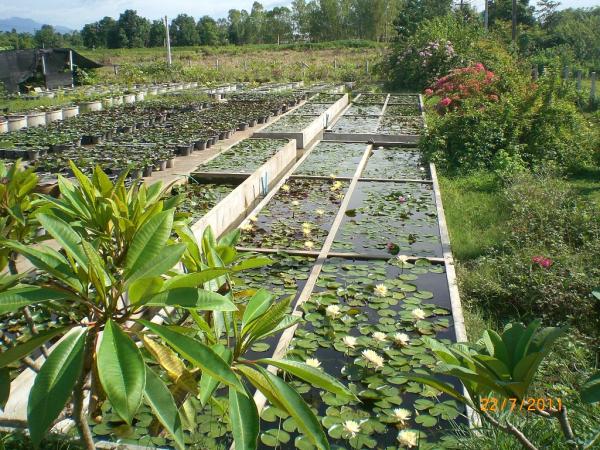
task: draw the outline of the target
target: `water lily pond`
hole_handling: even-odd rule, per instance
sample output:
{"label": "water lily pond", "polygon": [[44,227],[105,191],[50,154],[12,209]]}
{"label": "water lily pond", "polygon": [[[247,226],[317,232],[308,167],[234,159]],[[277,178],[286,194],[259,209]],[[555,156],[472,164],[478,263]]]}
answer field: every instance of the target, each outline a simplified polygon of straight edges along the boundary
{"label": "water lily pond", "polygon": [[197,221],[213,208],[236,188],[237,184],[218,184],[212,183],[202,184],[192,181],[188,184],[174,188],[174,194],[185,194],[185,201],[179,206],[179,211],[190,214],[193,222]]}
{"label": "water lily pond", "polygon": [[335,250],[369,254],[402,253],[421,256],[441,256],[442,252],[433,187],[427,184],[414,183],[374,182],[360,181],[351,198],[349,206],[337,235],[333,246]]}
{"label": "water lily pond", "polygon": [[291,132],[299,132],[307,127],[315,120],[317,116],[313,116],[309,115],[306,116],[302,115],[289,115],[285,116],[276,122],[270,125],[262,131],[268,133]]}
{"label": "water lily pond", "polygon": [[311,152],[307,158],[295,172],[295,175],[326,176],[332,175],[338,177],[352,177],[356,171],[359,163],[367,148],[363,143],[351,144],[332,142],[320,142]]}
{"label": "water lily pond", "polygon": [[[458,448],[452,436],[443,436],[449,420],[460,420],[461,410],[456,403],[433,390],[409,381],[401,375],[410,371],[431,369],[435,361],[420,339],[424,336],[434,336],[445,342],[454,338],[449,307],[449,296],[443,266],[433,265],[425,260],[405,264],[394,259],[390,261],[353,261],[334,258],[326,262],[311,299],[302,306],[306,321],[292,341],[288,357],[310,363],[341,379],[360,400],[326,393],[300,381],[293,381],[295,387],[313,407],[335,448],[352,449],[376,448],[389,450],[408,447],[410,441],[420,448]],[[271,405],[262,412],[261,442],[265,448],[314,448],[296,431],[295,420]]]}
{"label": "water lily pond", "polygon": [[348,187],[347,182],[330,179],[323,180],[307,179],[290,179],[277,193],[265,208],[259,212],[258,217],[251,217],[248,225],[244,227],[240,245],[255,248],[279,248],[313,250],[319,250],[322,246]]}
{"label": "water lily pond", "polygon": [[251,174],[270,159],[274,155],[288,142],[287,140],[267,139],[247,139],[233,146],[229,149],[208,162],[200,166],[198,170],[202,172],[229,173],[244,173]]}
{"label": "water lily pond", "polygon": [[420,150],[413,148],[391,147],[378,147],[373,149],[366,167],[362,173],[361,178],[394,179],[421,179],[425,180],[430,178],[429,170],[422,160],[423,159]]}
{"label": "water lily pond", "polygon": [[353,134],[372,134],[376,133],[379,126],[380,117],[376,116],[365,116],[361,117],[344,115],[332,128],[334,133]]}

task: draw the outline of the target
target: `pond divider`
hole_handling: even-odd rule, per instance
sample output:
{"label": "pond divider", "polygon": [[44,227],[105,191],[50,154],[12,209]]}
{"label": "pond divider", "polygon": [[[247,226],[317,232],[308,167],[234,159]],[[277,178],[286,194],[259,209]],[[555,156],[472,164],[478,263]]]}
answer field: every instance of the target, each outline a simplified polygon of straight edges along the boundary
{"label": "pond divider", "polygon": [[[348,94],[345,94],[329,106],[326,111],[315,117],[310,123],[301,130],[295,130],[269,131],[274,126],[270,126],[261,131],[254,134],[253,137],[270,138],[282,138],[295,139],[297,144],[297,148],[303,149],[316,139],[327,125],[329,120],[335,118],[348,104]],[[281,119],[279,119],[272,124],[276,125]],[[296,112],[301,111],[301,106]],[[292,115],[285,117],[294,117]]]}

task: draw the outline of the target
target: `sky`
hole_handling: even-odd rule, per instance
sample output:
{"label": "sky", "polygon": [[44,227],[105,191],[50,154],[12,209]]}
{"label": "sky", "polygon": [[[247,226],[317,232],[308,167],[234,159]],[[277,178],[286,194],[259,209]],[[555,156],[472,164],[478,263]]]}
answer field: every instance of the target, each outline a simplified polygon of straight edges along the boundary
{"label": "sky", "polygon": [[[108,0],[65,0],[61,1],[43,0],[0,0],[0,18],[19,17],[30,18],[38,22],[65,26],[75,29],[79,29],[86,23],[94,22],[105,16],[111,16],[117,18],[120,13],[126,9],[135,9],[141,15],[150,19],[156,19],[165,15],[173,17],[181,13],[186,13],[198,18],[203,15],[209,15],[217,18],[226,16],[229,9],[250,9],[254,0]],[[600,6],[600,0],[566,0],[562,2],[562,7],[581,7]],[[268,9],[274,6],[290,4],[291,1],[262,0],[262,4]],[[485,0],[473,0],[473,4],[481,10]],[[537,0],[531,0],[530,4],[535,4]]]}

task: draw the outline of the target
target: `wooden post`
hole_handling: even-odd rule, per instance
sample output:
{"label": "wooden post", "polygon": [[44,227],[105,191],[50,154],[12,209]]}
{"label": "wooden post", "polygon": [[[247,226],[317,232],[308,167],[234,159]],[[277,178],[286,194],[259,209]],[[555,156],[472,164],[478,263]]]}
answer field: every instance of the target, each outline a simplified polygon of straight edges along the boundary
{"label": "wooden post", "polygon": [[576,75],[576,87],[578,92],[581,92],[582,88],[582,72],[581,70],[577,70]]}
{"label": "wooden post", "polygon": [[591,75],[591,83],[590,98],[590,102],[593,106],[596,100],[596,72],[592,72]]}
{"label": "wooden post", "polygon": [[114,74],[117,75],[118,75],[119,70],[119,66],[117,65],[113,65]]}
{"label": "wooden post", "polygon": [[366,73],[369,74],[369,62],[367,59],[366,64]]}
{"label": "wooden post", "polygon": [[216,67],[215,65],[217,72],[219,69],[219,59],[216,59]]}
{"label": "wooden post", "polygon": [[534,65],[532,69],[532,79],[535,81],[537,81],[539,76],[538,69],[537,65]]}

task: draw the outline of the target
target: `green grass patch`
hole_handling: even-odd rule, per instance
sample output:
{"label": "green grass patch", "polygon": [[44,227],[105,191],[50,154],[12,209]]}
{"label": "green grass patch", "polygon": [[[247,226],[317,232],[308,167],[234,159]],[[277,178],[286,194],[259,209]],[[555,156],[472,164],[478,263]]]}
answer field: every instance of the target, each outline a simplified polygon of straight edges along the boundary
{"label": "green grass patch", "polygon": [[496,176],[492,174],[480,173],[457,178],[440,177],[440,179],[444,208],[454,256],[460,261],[465,261],[477,258],[487,250],[495,246],[501,242],[503,229],[508,219],[508,209],[501,195],[501,186]]}

